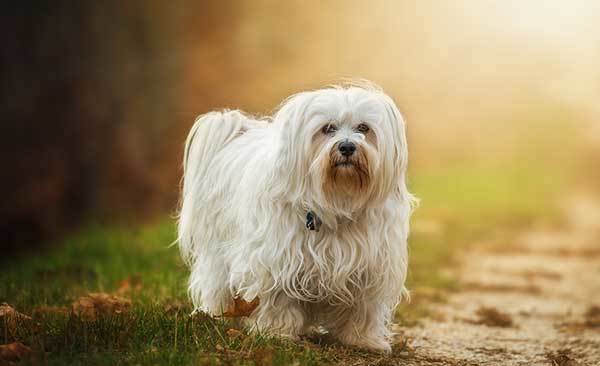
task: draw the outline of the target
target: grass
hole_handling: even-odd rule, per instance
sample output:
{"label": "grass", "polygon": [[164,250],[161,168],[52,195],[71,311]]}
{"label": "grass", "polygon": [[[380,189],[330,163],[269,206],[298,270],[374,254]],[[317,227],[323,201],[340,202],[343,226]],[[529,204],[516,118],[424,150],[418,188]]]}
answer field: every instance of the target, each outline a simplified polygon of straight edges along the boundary
{"label": "grass", "polygon": [[[170,219],[139,228],[91,226],[82,230],[49,249],[13,260],[3,260],[0,275],[0,302],[6,302],[22,313],[34,314],[33,321],[13,329],[6,323],[0,323],[0,344],[18,340],[38,351],[47,365],[185,365],[189,364],[280,365],[298,364],[302,365],[341,364],[351,359],[356,365],[380,362],[382,356],[316,341],[293,342],[264,335],[250,335],[228,336],[228,329],[242,329],[235,321],[211,318],[200,314],[191,317],[186,292],[187,270],[180,259],[176,247],[169,247],[174,238],[174,224]],[[410,241],[411,254],[408,287],[414,290],[414,303],[400,305],[396,321],[408,326],[418,324],[419,319],[427,314],[427,304],[433,301],[443,301],[445,289],[450,289],[456,284],[440,270],[450,263],[456,249],[481,238],[501,235],[503,231],[514,230],[540,220],[553,220],[552,196],[561,189],[563,177],[531,169],[532,164],[515,164],[504,166],[454,167],[416,175],[410,186],[423,201],[413,218],[413,231]],[[131,311],[97,318],[86,322],[71,313],[52,313],[35,311],[44,306],[69,306],[73,301],[90,292],[116,292],[122,285],[122,280],[139,278],[141,289],[126,294],[132,301]]]}

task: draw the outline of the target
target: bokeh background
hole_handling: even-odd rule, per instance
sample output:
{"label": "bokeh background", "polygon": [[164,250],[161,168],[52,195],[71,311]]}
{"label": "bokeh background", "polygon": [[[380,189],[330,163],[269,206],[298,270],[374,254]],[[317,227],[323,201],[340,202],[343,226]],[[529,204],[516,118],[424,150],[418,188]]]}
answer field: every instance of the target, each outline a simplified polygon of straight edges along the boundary
{"label": "bokeh background", "polygon": [[17,1],[2,11],[0,161],[2,168],[0,211],[1,247],[31,249],[90,222],[143,222],[175,213],[181,173],[180,163],[184,138],[197,115],[218,108],[240,108],[254,114],[268,114],[289,94],[357,77],[373,80],[393,96],[408,121],[410,152],[410,185],[422,199],[422,210],[445,216],[462,215],[472,206],[473,214],[485,217],[486,211],[500,209],[513,219],[536,220],[530,213],[539,202],[533,198],[546,191],[561,194],[566,190],[594,190],[600,181],[600,3],[593,1],[379,1],[277,2],[273,1],[148,1],[68,2]]}
{"label": "bokeh background", "polygon": [[[49,365],[242,364],[246,365],[385,364],[563,364],[572,358],[591,365],[599,363],[600,285],[600,238],[600,1],[591,0],[485,0],[311,1],[213,0],[51,1],[30,0],[3,4],[0,18],[0,346],[20,341]],[[247,334],[238,322],[193,315],[187,292],[188,270],[173,246],[184,140],[196,116],[214,109],[239,108],[256,115],[268,115],[290,94],[350,79],[367,78],[382,86],[395,100],[407,120],[409,143],[409,189],[422,200],[410,223],[408,284],[413,302],[400,304],[394,317],[394,331],[402,332],[389,358],[332,347]],[[18,324],[8,320],[7,306],[21,313]]]}

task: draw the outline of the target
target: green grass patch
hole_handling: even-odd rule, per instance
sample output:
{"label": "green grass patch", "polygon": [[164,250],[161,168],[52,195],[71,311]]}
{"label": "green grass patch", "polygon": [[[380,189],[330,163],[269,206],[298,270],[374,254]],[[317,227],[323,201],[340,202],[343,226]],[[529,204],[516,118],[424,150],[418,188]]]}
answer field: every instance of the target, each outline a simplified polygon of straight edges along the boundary
{"label": "green grass patch", "polygon": [[[33,314],[33,322],[24,322],[16,327],[0,322],[0,343],[19,341],[29,345],[45,358],[48,365],[88,365],[163,364],[167,365],[210,364],[254,365],[259,364],[288,365],[296,362],[302,365],[322,364],[330,358],[328,349],[314,350],[306,345],[264,335],[242,335],[232,338],[227,335],[228,329],[243,329],[234,321],[215,319],[199,314],[192,316],[186,293],[188,271],[180,259],[177,248],[169,245],[174,239],[174,222],[166,221],[159,224],[137,229],[91,227],[65,240],[54,250],[3,263],[3,270],[0,274],[0,302],[6,302],[22,313]],[[131,311],[86,320],[71,313],[48,313],[43,307],[62,307],[69,310],[73,301],[90,292],[116,292],[122,281],[133,276],[139,280],[141,288],[126,295],[132,299]]]}
{"label": "green grass patch", "polygon": [[89,227],[54,245],[52,250],[47,249],[39,253],[31,253],[15,261],[3,261],[3,270],[0,274],[0,295],[3,301],[9,301],[14,306],[22,310],[29,310],[33,307],[43,305],[65,305],[88,291],[109,292],[116,290],[120,281],[132,276],[141,278],[144,290],[139,295],[141,303],[145,300],[161,300],[186,297],[187,270],[181,261],[176,247],[170,246],[174,239],[175,228],[173,222],[166,220],[158,224],[135,228],[106,228],[95,226]]}

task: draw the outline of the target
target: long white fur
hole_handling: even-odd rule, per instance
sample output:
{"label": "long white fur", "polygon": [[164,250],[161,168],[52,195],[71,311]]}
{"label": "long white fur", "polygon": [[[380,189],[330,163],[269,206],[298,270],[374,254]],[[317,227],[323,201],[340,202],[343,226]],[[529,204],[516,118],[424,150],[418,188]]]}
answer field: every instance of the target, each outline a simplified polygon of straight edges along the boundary
{"label": "long white fur", "polygon": [[[181,253],[191,268],[189,291],[195,308],[217,316],[232,304],[233,297],[240,296],[249,302],[258,296],[260,304],[248,321],[254,328],[294,337],[321,326],[344,343],[376,350],[389,351],[389,325],[396,305],[407,292],[404,286],[408,264],[407,242],[410,214],[414,201],[405,184],[408,155],[404,121],[392,99],[376,87],[368,85],[349,85],[299,93],[287,99],[271,119],[253,120],[239,111],[212,112],[198,118],[187,139],[185,149],[182,206],[180,211],[178,241]],[[352,195],[342,190],[333,196],[323,191],[324,161],[339,139],[348,139],[364,149],[369,160],[370,185],[366,193]],[[322,126],[332,120],[341,128],[321,146],[314,146],[314,141]],[[376,137],[376,146],[369,146],[364,137],[350,129],[357,122],[367,122]],[[324,223],[318,232],[306,229],[305,219],[308,209],[314,211]]]}

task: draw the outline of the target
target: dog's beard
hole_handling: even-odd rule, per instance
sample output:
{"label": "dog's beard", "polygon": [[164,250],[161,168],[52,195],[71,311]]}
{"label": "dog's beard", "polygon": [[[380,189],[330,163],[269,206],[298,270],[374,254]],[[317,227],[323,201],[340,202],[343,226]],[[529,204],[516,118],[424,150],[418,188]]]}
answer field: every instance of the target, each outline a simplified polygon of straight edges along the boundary
{"label": "dog's beard", "polygon": [[344,211],[354,211],[358,208],[364,205],[370,192],[371,188],[372,175],[366,150],[359,147],[353,155],[348,157],[344,156],[334,147],[330,149],[329,153],[322,156],[321,169],[320,173],[321,181],[321,188],[325,197],[329,204]]}

